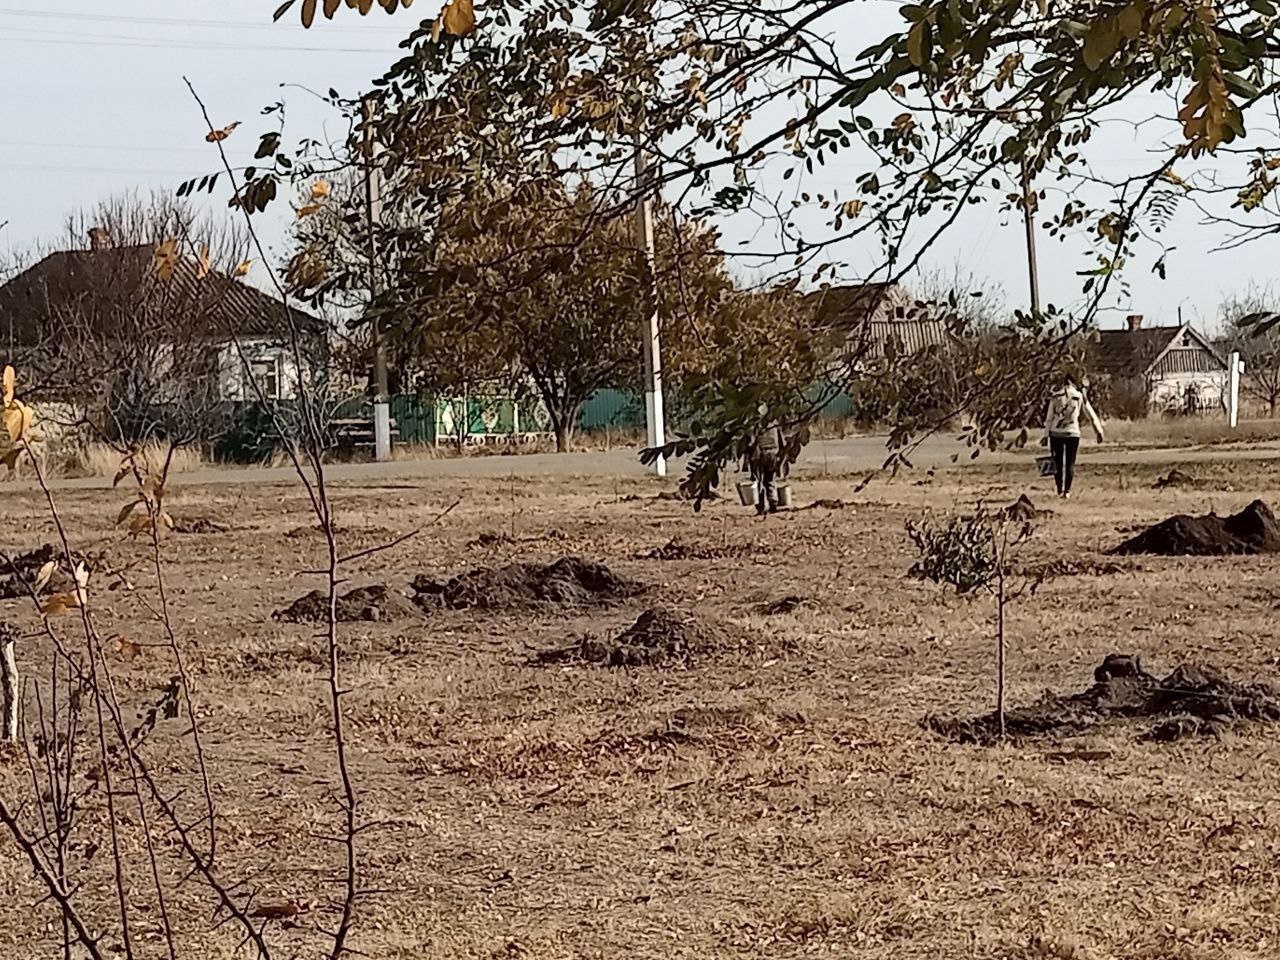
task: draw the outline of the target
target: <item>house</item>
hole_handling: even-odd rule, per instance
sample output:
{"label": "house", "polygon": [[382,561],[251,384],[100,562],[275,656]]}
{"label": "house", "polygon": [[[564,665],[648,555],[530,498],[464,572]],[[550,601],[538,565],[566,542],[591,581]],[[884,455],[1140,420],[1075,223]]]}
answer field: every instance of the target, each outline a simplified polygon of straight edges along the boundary
{"label": "house", "polygon": [[305,367],[322,372],[328,357],[324,323],[309,313],[291,307],[232,276],[209,268],[172,246],[166,251],[152,244],[116,246],[105,228],[94,228],[87,249],[53,252],[0,286],[0,348],[22,373],[22,380],[39,399],[69,404],[100,415],[119,417],[121,408],[214,406],[259,399],[288,400],[296,398],[305,380],[294,350],[295,335]]}
{"label": "house", "polygon": [[1145,326],[1143,315],[1133,314],[1127,318],[1125,328],[1098,331],[1095,366],[1106,386],[1106,392],[1113,396],[1128,392],[1142,401],[1148,411],[1166,413],[1194,413],[1224,408],[1228,389],[1228,362],[1209,340],[1188,324]]}
{"label": "house", "polygon": [[836,334],[847,349],[863,351],[866,359],[883,359],[889,354],[910,356],[929,348],[946,348],[950,343],[945,322],[938,312],[928,310],[897,283],[882,282],[825,287],[806,295],[805,302],[814,309],[815,325],[819,330]]}

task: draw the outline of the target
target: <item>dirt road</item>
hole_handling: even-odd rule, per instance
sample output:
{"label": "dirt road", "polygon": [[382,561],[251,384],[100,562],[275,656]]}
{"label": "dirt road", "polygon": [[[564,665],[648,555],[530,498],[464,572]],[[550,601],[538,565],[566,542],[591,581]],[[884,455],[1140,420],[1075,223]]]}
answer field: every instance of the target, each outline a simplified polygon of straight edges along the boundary
{"label": "dirt road", "polygon": [[[385,463],[333,464],[328,472],[333,481],[372,482],[491,478],[590,477],[604,479],[640,478],[647,474],[633,448],[563,454],[480,455],[408,460]],[[1260,460],[1280,458],[1280,444],[1135,449],[1121,446],[1097,446],[1087,442],[1080,453],[1082,461],[1102,464],[1185,463],[1226,460]],[[812,442],[798,465],[799,474],[836,476],[874,470],[882,466],[889,454],[884,436],[863,436]],[[940,436],[923,443],[911,456],[911,463],[919,469],[950,467],[955,456],[957,465],[1004,463],[1026,464],[1030,470],[1030,458],[1040,450],[1037,446],[1014,454],[984,452],[976,461],[970,460],[972,451],[950,436]],[[288,483],[295,478],[291,467],[267,468],[211,468],[183,475],[184,484]],[[58,486],[64,489],[92,489],[110,486],[110,479],[94,478],[61,481]],[[680,463],[671,464],[672,476],[683,471]]]}

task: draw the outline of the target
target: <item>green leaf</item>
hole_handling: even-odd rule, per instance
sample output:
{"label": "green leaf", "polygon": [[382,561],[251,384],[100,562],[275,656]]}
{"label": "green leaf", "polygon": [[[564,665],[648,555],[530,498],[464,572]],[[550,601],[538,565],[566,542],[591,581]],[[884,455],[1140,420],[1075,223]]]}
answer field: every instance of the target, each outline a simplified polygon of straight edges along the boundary
{"label": "green leaf", "polygon": [[1112,17],[1091,24],[1085,38],[1083,57],[1085,64],[1091,71],[1096,71],[1109,62],[1118,48],[1121,37],[1116,20]]}
{"label": "green leaf", "polygon": [[1240,97],[1250,100],[1257,98],[1261,93],[1258,87],[1244,78],[1232,73],[1224,73],[1223,79],[1228,90]]}
{"label": "green leaf", "polygon": [[1117,17],[1118,30],[1125,39],[1136,40],[1141,34],[1147,6],[1144,0],[1137,0],[1121,10]]}
{"label": "green leaf", "polygon": [[911,28],[907,40],[907,53],[912,64],[918,68],[926,65],[930,59],[932,40],[932,29],[928,19],[922,19]]}

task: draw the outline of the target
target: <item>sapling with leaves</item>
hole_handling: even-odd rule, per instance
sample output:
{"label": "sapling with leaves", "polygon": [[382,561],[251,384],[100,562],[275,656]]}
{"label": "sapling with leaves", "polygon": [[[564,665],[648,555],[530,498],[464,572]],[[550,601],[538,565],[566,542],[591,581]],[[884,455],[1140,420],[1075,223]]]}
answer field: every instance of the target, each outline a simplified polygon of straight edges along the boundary
{"label": "sapling with leaves", "polygon": [[1032,537],[1033,527],[1030,521],[1017,519],[1007,510],[991,511],[981,504],[973,515],[953,517],[940,525],[927,520],[907,521],[906,530],[919,555],[909,572],[910,577],[952,588],[960,597],[969,598],[985,594],[993,599],[996,613],[996,717],[1000,737],[1005,736],[1006,638],[1007,607],[1028,593],[1034,593],[1041,580],[1034,577],[1019,575],[1012,568],[1013,554]]}

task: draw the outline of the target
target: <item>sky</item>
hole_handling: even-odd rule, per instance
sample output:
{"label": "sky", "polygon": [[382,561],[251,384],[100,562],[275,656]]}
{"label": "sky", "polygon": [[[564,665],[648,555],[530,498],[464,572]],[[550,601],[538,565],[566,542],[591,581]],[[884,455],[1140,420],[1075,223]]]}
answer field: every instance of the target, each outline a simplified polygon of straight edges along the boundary
{"label": "sky", "polygon": [[[281,23],[270,22],[277,0],[183,0],[181,16],[172,0],[134,0],[105,4],[98,0],[0,0],[0,63],[4,63],[5,95],[0,101],[0,167],[5,183],[0,195],[0,254],[56,239],[69,212],[125,190],[175,189],[180,181],[218,169],[213,149],[204,142],[204,122],[182,79],[188,76],[207,103],[217,124],[244,121],[244,127],[228,141],[233,162],[247,161],[268,123],[260,108],[285,96],[289,137],[341,138],[343,131],[333,110],[306,91],[335,88],[345,95],[356,95],[397,56],[396,44],[415,23],[420,11],[360,18],[349,12],[304,32],[292,11]],[[1225,238],[1220,230],[1200,227],[1197,214],[1185,209],[1174,220],[1164,240],[1175,247],[1165,281],[1149,272],[1152,255],[1127,272],[1131,295],[1112,298],[1102,316],[1103,326],[1118,326],[1127,312],[1142,313],[1152,322],[1171,323],[1182,317],[1201,326],[1213,326],[1219,303],[1231,294],[1278,278],[1272,239],[1229,253],[1211,252]],[[926,271],[974,277],[976,285],[1001,291],[1008,306],[1026,305],[1027,262],[1022,220],[987,204],[968,212],[923,264]],[[1066,307],[1080,299],[1080,270],[1090,266],[1088,245],[1077,240],[1064,246],[1042,234],[1038,239],[1042,300]],[[1122,122],[1110,124],[1090,150],[1099,169],[1110,172],[1141,165],[1162,128]],[[850,5],[849,23],[832,23],[860,47],[898,24],[896,5],[885,0]],[[850,185],[865,168],[850,153],[805,182],[805,189]],[[274,252],[281,254],[291,212],[280,203],[259,222]],[[843,250],[847,280],[875,264],[872,249]],[[726,245],[731,249],[756,228],[740,219],[725,225]],[[1149,97],[1132,107],[1149,116],[1171,113],[1168,100]],[[260,268],[250,279],[266,285]]]}

